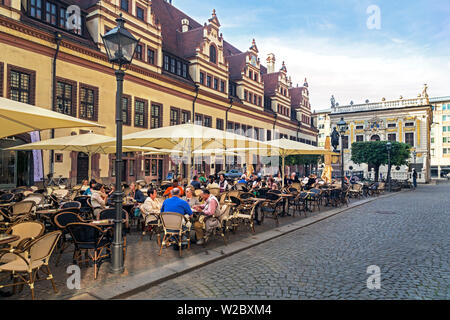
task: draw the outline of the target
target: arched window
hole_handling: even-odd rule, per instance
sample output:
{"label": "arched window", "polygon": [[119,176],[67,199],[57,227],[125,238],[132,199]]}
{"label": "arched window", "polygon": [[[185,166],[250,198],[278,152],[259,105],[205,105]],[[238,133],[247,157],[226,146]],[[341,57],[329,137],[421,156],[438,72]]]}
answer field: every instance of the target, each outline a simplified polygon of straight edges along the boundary
{"label": "arched window", "polygon": [[216,49],[214,45],[211,45],[210,48],[210,62],[215,63],[217,63],[217,54]]}

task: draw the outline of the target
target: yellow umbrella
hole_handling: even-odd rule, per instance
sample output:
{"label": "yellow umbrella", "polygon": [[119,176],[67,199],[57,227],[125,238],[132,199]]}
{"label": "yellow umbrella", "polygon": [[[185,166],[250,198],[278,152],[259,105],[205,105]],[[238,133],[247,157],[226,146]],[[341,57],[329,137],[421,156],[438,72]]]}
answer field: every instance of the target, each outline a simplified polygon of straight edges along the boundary
{"label": "yellow umbrella", "polygon": [[282,159],[282,183],[284,187],[285,167],[285,158],[290,155],[317,155],[336,154],[329,150],[327,150],[303,143],[292,140],[284,139],[278,139],[276,140],[268,141],[267,144],[269,146],[262,146],[258,148],[235,148],[230,150],[235,151],[250,151],[252,150],[265,153],[269,156],[280,156]]}
{"label": "yellow umbrella", "polygon": [[6,137],[28,132],[39,130],[63,128],[90,127],[104,127],[92,122],[79,119],[46,109],[23,103],[0,97],[0,138]]}
{"label": "yellow umbrella", "polygon": [[[74,135],[45,140],[37,142],[22,145],[6,149],[7,150],[52,150],[69,151],[82,152],[88,154],[89,158],[89,167],[88,171],[89,179],[91,178],[91,165],[92,155],[96,153],[105,154],[115,153],[116,149],[115,145],[111,145],[105,146],[103,143],[115,138],[108,136],[91,133]],[[150,151],[154,152],[159,151],[159,149],[151,148],[145,148],[133,146],[122,146],[122,152],[141,152]]]}
{"label": "yellow umbrella", "polygon": [[[130,146],[135,146],[160,148],[180,150],[188,153],[191,159],[195,150],[200,150],[210,148],[226,148],[230,145],[234,146],[241,143],[247,147],[265,145],[264,143],[241,135],[189,123],[180,125],[159,128],[133,133],[123,137],[123,143]],[[190,182],[191,175],[191,171],[189,167],[188,178]],[[113,140],[105,144],[113,144]]]}

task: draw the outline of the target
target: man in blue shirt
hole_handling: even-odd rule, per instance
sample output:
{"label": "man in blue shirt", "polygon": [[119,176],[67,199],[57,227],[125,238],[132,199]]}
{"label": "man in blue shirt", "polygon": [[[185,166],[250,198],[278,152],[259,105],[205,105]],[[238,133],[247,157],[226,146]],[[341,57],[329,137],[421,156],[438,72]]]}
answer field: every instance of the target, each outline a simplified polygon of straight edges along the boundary
{"label": "man in blue shirt", "polygon": [[238,183],[242,183],[246,184],[247,183],[246,176],[244,175],[242,175],[240,181],[239,179]]}
{"label": "man in blue shirt", "polygon": [[161,213],[166,212],[171,212],[178,213],[184,215],[188,214],[187,215],[191,216],[193,213],[188,203],[180,198],[180,189],[176,188],[175,188],[171,190],[172,196],[172,197],[164,201],[161,208]]}
{"label": "man in blue shirt", "polygon": [[[186,215],[192,216],[193,213],[190,206],[187,201],[180,198],[180,189],[174,187],[171,191],[172,197],[164,201],[161,208],[161,213],[168,212],[178,213],[182,215]],[[187,247],[187,238],[185,234],[183,234],[182,239],[182,248]],[[178,246],[174,245],[174,250],[179,250]],[[187,227],[183,224],[183,230],[186,230]]]}

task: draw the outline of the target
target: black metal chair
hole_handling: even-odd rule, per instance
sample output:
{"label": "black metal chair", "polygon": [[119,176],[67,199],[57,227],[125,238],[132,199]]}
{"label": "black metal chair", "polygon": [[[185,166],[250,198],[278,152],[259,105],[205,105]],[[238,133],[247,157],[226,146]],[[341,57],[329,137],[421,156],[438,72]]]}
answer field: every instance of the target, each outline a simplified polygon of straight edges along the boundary
{"label": "black metal chair", "polygon": [[5,193],[0,196],[0,202],[1,204],[8,203],[12,202],[14,199],[15,195],[12,193]]}
{"label": "black metal chair", "polygon": [[278,194],[271,192],[267,192],[266,197],[267,201],[264,202],[260,205],[261,211],[263,214],[263,218],[268,217],[272,218],[276,221],[276,225],[278,228],[279,224],[278,217],[280,212],[279,208],[282,207],[283,203],[283,198]]}
{"label": "black metal chair", "polygon": [[[111,255],[111,250],[112,238],[111,233],[112,229],[110,228],[103,230],[99,227],[88,223],[75,223],[69,223],[66,227],[72,238],[75,246],[75,249],[73,257],[73,263],[80,265],[83,261],[88,264],[92,260],[94,264],[94,279],[97,279],[98,271],[101,265],[106,259],[110,259]],[[82,253],[85,252],[85,260],[82,259]],[[93,256],[89,254],[89,251],[93,251]]]}

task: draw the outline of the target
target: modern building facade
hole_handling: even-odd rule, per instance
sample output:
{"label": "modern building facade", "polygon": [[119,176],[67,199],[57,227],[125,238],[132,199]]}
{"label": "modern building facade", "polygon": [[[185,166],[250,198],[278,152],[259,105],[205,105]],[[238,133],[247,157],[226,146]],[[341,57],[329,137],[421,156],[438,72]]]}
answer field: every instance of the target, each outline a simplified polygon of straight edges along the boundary
{"label": "modern building facade", "polygon": [[[423,92],[416,98],[388,101],[384,99],[380,102],[331,107],[330,120],[331,128],[336,127],[337,122],[342,118],[346,121],[348,128],[343,137],[344,159],[344,169],[347,173],[363,171],[365,177],[374,178],[374,169],[365,164],[358,165],[351,161],[351,143],[361,141],[396,141],[410,144],[412,153],[410,160],[411,166],[393,167],[392,178],[402,180],[410,178],[411,168],[415,167],[418,173],[418,181],[424,183],[429,182],[431,177],[431,162],[430,133],[433,121],[432,109],[427,91],[426,85]],[[387,178],[387,166],[381,166],[380,171],[381,177]],[[339,165],[336,165],[336,170],[339,171]]]}
{"label": "modern building facade", "polygon": [[450,96],[430,98],[430,102],[433,108],[433,123],[431,129],[431,176],[434,178],[442,178],[450,172]]}
{"label": "modern building facade", "polygon": [[[266,68],[262,65],[255,39],[249,42],[249,50],[241,51],[225,40],[221,32],[219,18],[214,10],[209,20],[201,24],[179,10],[169,2],[161,0],[60,0],[1,0],[0,7],[0,96],[47,108],[102,124],[105,129],[95,129],[96,133],[115,136],[115,100],[116,84],[114,72],[107,58],[101,36],[116,26],[115,19],[121,14],[126,21],[126,27],[140,42],[133,62],[126,74],[124,85],[123,106],[124,134],[154,128],[192,122],[223,130],[228,130],[260,140],[268,140],[284,137],[316,145],[317,133],[310,120],[309,88],[306,81],[302,87],[293,87],[285,63],[276,71],[274,54],[269,55]],[[3,150],[0,157],[1,185],[15,185],[32,184],[40,178],[35,176],[35,167],[40,157],[44,167],[43,176],[50,171],[50,152],[8,152]],[[126,153],[124,157],[123,177],[125,181],[163,179],[171,166],[178,168],[177,164],[159,156],[145,156],[139,153]],[[87,177],[87,157],[83,153],[54,151],[54,172],[76,183]],[[93,159],[93,175],[107,183],[113,180],[114,155],[96,155]],[[86,133],[80,129],[57,129],[53,133],[49,130],[41,132],[39,139]],[[31,142],[29,133],[0,140],[0,148]]]}

